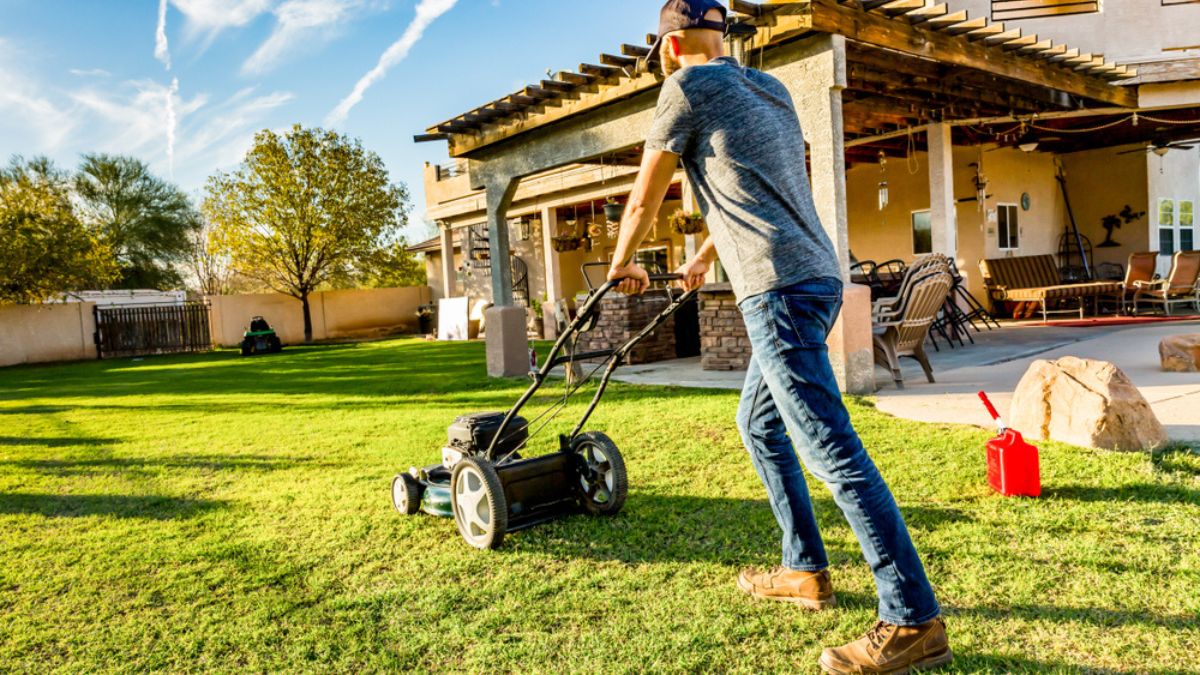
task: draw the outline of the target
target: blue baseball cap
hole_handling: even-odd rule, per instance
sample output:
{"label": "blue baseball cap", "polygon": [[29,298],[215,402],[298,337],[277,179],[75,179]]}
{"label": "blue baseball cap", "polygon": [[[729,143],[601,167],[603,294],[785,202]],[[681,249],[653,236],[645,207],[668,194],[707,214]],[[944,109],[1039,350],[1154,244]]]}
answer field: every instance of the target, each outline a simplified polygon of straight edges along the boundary
{"label": "blue baseball cap", "polygon": [[[708,29],[726,33],[727,9],[719,0],[667,0],[660,13],[660,22],[657,34],[657,38],[648,55],[644,60],[644,65],[656,62],[659,58],[662,42],[668,33],[690,29]],[[721,21],[713,21],[705,19],[705,15],[713,9],[721,11]]]}

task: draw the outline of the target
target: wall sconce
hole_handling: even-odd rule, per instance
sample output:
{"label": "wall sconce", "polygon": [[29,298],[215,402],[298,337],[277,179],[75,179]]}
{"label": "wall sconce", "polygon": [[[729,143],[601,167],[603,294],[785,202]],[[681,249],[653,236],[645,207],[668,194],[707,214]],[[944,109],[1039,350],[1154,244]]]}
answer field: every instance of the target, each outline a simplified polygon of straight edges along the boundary
{"label": "wall sconce", "polygon": [[527,242],[531,237],[531,227],[529,222],[523,218],[514,220],[510,222],[513,229],[515,239],[520,242]]}

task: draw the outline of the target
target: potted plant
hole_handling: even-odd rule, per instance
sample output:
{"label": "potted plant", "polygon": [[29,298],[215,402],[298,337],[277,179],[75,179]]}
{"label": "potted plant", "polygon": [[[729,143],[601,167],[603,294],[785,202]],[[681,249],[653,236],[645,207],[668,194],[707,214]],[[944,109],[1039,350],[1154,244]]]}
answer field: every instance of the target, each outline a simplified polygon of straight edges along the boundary
{"label": "potted plant", "polygon": [[532,326],[533,333],[536,335],[537,339],[541,339],[544,334],[544,304],[546,296],[539,297],[531,297],[529,303],[533,315]]}
{"label": "potted plant", "polygon": [[434,306],[431,304],[419,305],[417,313],[419,333],[425,335],[430,334],[434,332]]}
{"label": "potted plant", "polygon": [[624,205],[618,202],[612,197],[608,197],[603,208],[606,220],[611,223],[614,222],[619,223],[622,217],[624,209]]}
{"label": "potted plant", "polygon": [[560,230],[558,235],[552,238],[552,246],[556,252],[560,253],[578,250],[581,246],[583,237],[579,234],[577,219],[568,219],[564,230]]}
{"label": "potted plant", "polygon": [[704,224],[702,216],[699,212],[687,213],[680,208],[670,216],[669,223],[671,230],[676,233],[683,235],[691,235],[699,233],[703,230]]}

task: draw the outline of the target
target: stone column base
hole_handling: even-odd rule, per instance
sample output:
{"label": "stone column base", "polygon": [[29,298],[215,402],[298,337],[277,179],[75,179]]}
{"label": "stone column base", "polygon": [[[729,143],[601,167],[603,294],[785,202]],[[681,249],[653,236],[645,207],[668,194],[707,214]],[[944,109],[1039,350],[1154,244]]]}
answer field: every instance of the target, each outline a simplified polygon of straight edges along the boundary
{"label": "stone column base", "polygon": [[493,377],[504,377],[525,376],[530,368],[526,322],[527,315],[524,307],[498,306],[486,309],[486,357],[488,376]]}
{"label": "stone column base", "polygon": [[875,390],[870,287],[850,283],[845,286],[843,307],[827,341],[830,359],[841,390],[849,394],[872,394]]}

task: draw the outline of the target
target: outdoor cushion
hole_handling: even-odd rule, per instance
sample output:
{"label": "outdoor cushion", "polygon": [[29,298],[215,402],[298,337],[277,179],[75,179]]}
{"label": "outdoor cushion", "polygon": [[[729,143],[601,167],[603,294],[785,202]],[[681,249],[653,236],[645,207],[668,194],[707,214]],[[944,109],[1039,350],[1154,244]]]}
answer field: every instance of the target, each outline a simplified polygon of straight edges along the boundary
{"label": "outdoor cushion", "polygon": [[992,259],[983,260],[982,267],[990,289],[996,292],[999,299],[1020,302],[1040,302],[1048,300],[1085,297],[1119,292],[1122,288],[1122,282],[1090,282],[1075,284],[1062,284],[1053,255],[1042,255]]}

